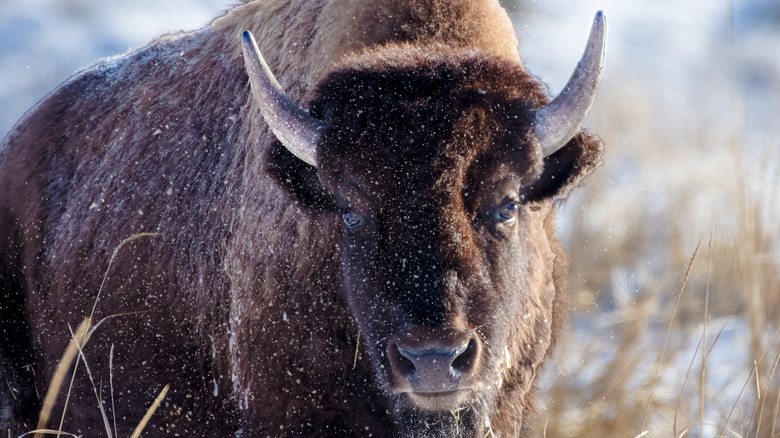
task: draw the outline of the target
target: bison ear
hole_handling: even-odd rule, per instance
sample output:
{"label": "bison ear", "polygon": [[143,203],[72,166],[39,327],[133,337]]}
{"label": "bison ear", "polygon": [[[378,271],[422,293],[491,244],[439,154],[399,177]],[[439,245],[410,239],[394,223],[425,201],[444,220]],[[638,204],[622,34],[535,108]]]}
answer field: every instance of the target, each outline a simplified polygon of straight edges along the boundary
{"label": "bison ear", "polygon": [[602,163],[603,144],[600,138],[581,130],[563,147],[544,159],[544,168],[541,175],[528,189],[523,198],[528,202],[538,201],[547,198],[551,198],[555,200],[565,199],[572,188],[577,186],[582,180]]}
{"label": "bison ear", "polygon": [[275,141],[266,153],[265,165],[267,173],[284,189],[298,201],[308,207],[319,211],[328,210],[338,210],[337,204],[333,196],[324,188],[319,179],[317,169],[301,160],[291,152],[279,141]]}

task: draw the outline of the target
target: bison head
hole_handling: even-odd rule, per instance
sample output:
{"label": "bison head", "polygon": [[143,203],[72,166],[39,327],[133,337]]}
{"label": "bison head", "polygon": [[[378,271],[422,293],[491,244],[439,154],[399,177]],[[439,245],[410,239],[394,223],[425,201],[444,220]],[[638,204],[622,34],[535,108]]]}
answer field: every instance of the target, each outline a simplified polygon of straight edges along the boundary
{"label": "bison head", "polygon": [[550,101],[544,86],[517,64],[473,51],[435,45],[391,45],[352,56],[318,85],[309,113],[294,104],[274,79],[248,32],[244,36],[244,51],[253,92],[268,123],[280,142],[276,152],[288,188],[305,204],[333,210],[334,220],[342,221],[343,294],[367,344],[378,384],[387,392],[401,428],[419,428],[421,424],[453,423],[451,427],[479,429],[499,411],[519,423],[540,364],[551,348],[564,307],[563,285],[565,262],[554,236],[553,204],[600,162],[601,141],[579,130],[593,102],[601,73],[605,23],[600,12],[596,17],[585,54],[562,94]]}

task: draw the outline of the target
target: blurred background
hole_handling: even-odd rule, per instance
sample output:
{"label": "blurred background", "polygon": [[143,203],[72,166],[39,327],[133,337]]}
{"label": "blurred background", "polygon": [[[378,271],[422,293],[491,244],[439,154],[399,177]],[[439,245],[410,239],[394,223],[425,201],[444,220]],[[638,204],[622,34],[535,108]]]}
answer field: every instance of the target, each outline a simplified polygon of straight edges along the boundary
{"label": "blurred background", "polygon": [[[539,394],[538,436],[555,437],[721,436],[736,437],[780,437],[780,373],[776,373],[780,340],[780,7],[779,0],[543,0],[505,0],[504,4],[515,22],[527,68],[546,82],[554,94],[564,85],[580,57],[595,10],[604,9],[608,22],[606,66],[600,94],[585,127],[605,139],[605,163],[562,208],[560,231],[571,256],[570,330],[546,367]],[[226,0],[100,0],[0,0],[0,137],[4,137],[21,115],[61,82],[102,57],[120,55],[165,33],[201,28],[233,3]]]}

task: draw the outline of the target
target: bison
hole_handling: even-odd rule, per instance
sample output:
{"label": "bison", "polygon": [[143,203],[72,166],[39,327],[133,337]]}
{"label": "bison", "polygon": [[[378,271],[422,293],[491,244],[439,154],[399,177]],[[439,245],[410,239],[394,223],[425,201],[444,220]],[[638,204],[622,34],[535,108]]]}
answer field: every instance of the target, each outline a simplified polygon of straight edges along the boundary
{"label": "bison", "polygon": [[[204,29],[160,38],[138,51],[102,62],[70,78],[24,115],[0,147],[0,427],[13,435],[44,426],[86,436],[129,436],[164,386],[170,388],[144,430],[144,436],[226,437],[305,436],[441,437],[528,436],[537,376],[559,333],[566,310],[566,257],[555,235],[555,205],[601,163],[602,141],[580,129],[596,94],[602,68],[605,18],[597,13],[584,55],[563,92],[552,100],[543,84],[523,68],[511,22],[496,0],[400,0],[367,4],[354,0],[253,0],[237,5]],[[61,386],[51,381],[77,327],[84,319],[92,329],[75,372],[70,367]],[[38,418],[42,409],[52,409],[48,422]],[[41,407],[47,390],[55,404]]]}

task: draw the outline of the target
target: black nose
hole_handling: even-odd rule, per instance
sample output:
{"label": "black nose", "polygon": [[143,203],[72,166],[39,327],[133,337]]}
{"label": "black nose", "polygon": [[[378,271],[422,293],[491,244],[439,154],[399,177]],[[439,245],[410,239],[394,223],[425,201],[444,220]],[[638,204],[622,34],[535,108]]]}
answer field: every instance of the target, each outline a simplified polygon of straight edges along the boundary
{"label": "black nose", "polygon": [[413,392],[443,392],[452,391],[462,386],[463,380],[468,380],[473,369],[477,350],[477,342],[473,337],[446,342],[439,341],[431,342],[391,342],[388,346],[388,356],[394,373],[401,386],[409,386]]}

